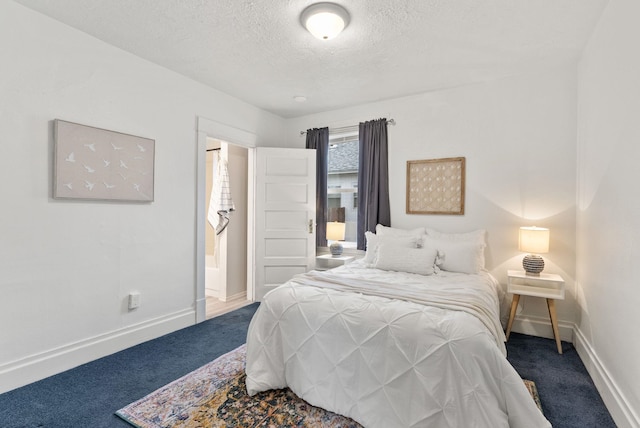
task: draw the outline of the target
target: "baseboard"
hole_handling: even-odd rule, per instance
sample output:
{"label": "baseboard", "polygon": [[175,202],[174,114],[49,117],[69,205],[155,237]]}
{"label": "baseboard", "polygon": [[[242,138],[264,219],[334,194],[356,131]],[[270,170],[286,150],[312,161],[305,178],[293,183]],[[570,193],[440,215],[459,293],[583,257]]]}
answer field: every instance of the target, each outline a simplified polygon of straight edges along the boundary
{"label": "baseboard", "polygon": [[206,296],[205,298],[197,299],[196,302],[196,323],[198,323],[202,322],[206,320]]}
{"label": "baseboard", "polygon": [[219,296],[219,290],[217,289],[205,288],[205,296],[208,297],[218,298]]}
{"label": "baseboard", "polygon": [[[537,317],[528,315],[524,317],[518,316],[514,318],[512,329],[513,332],[552,339],[554,338],[553,331],[549,318]],[[573,343],[574,339],[574,324],[560,321],[558,323],[558,328],[561,340]]]}
{"label": "baseboard", "polygon": [[597,354],[579,328],[574,325],[574,346],[600,394],[616,425],[620,428],[636,428],[640,427],[640,417],[635,412],[624,395],[621,393],[616,383],[599,359]]}
{"label": "baseboard", "polygon": [[0,365],[0,393],[6,392],[100,358],[163,335],[194,324],[195,320],[195,311],[190,308],[130,326],[36,354],[14,361]]}
{"label": "baseboard", "polygon": [[231,296],[227,296],[226,300],[224,300],[224,302],[229,303],[240,300],[246,300],[247,296],[247,292],[246,291],[242,291],[244,292],[237,293]]}

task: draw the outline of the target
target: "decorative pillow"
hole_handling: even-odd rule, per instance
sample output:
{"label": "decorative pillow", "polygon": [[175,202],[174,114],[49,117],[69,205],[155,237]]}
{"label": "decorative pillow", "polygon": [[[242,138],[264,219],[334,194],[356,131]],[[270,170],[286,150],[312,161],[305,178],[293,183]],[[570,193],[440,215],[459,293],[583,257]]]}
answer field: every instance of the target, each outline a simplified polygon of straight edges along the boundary
{"label": "decorative pillow", "polygon": [[392,244],[404,248],[416,248],[419,237],[415,236],[405,236],[401,237],[393,236],[380,236],[369,231],[365,232],[366,243],[366,253],[364,259],[365,263],[373,264],[375,261],[379,245],[383,243]]}
{"label": "decorative pillow", "polygon": [[407,230],[409,229],[403,229],[384,226],[380,224],[376,224],[376,234],[382,236],[415,236],[420,237],[425,234],[425,228],[423,227]]}
{"label": "decorative pillow", "polygon": [[434,239],[427,235],[423,239],[425,248],[430,249],[437,248],[437,259],[436,263],[439,268],[446,271],[470,274],[476,274],[484,268],[484,252],[485,244],[475,242],[450,240]]}
{"label": "decorative pillow", "polygon": [[459,241],[474,242],[484,244],[486,243],[486,230],[480,229],[474,231],[463,233],[447,233],[435,230],[436,229],[425,228],[426,234],[432,238],[443,240]]}
{"label": "decorative pillow", "polygon": [[423,275],[431,275],[435,273],[435,261],[437,253],[436,249],[408,248],[386,243],[383,243],[379,245],[374,267],[379,269],[386,270],[413,273]]}
{"label": "decorative pillow", "polygon": [[447,233],[428,228],[424,228],[428,237],[443,241],[458,242],[467,242],[482,245],[480,260],[481,269],[484,269],[485,265],[484,248],[486,245],[486,230],[482,229],[464,233]]}

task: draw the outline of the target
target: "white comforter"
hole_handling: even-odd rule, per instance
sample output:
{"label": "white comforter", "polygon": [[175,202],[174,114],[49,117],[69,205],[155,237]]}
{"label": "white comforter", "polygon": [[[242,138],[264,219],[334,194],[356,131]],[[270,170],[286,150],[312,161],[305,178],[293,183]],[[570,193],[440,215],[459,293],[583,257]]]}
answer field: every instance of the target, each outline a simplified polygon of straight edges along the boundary
{"label": "white comforter", "polygon": [[311,404],[350,417],[366,427],[465,427],[550,427],[549,423],[535,405],[519,376],[504,357],[504,335],[499,322],[498,283],[487,273],[472,275],[442,273],[430,276],[390,272],[367,268],[361,263],[355,263],[326,272],[311,272],[294,278],[266,295],[250,325],[247,340],[246,384],[249,395],[266,390],[287,387]]}

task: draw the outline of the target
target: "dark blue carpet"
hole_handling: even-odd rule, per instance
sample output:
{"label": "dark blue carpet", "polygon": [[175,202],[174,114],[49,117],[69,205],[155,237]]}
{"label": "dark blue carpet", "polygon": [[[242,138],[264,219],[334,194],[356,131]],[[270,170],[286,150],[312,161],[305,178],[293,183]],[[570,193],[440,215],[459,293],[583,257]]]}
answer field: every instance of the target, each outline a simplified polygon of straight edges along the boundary
{"label": "dark blue carpet", "polygon": [[[244,343],[249,322],[258,305],[253,304],[233,312],[164,336],[4,394],[0,395],[0,428],[26,428],[39,427],[54,428],[87,427],[94,428],[131,427],[115,415],[115,411],[205,364]],[[615,427],[582,363],[571,345],[564,342],[564,355],[557,354],[554,341],[513,333],[508,344],[509,360],[524,378],[534,380],[538,388],[545,414],[555,427]]]}
{"label": "dark blue carpet", "polygon": [[0,428],[29,428],[33,427],[62,428],[78,427],[89,428],[132,427],[114,414],[115,411],[232,350],[246,342],[246,334],[250,320],[258,306],[256,303],[207,321],[158,338],[4,394],[0,395]]}
{"label": "dark blue carpet", "polygon": [[585,367],[572,344],[562,342],[563,354],[558,354],[554,340],[520,334],[512,333],[507,344],[508,359],[522,378],[532,380],[536,383],[544,414],[555,428],[616,427]]}

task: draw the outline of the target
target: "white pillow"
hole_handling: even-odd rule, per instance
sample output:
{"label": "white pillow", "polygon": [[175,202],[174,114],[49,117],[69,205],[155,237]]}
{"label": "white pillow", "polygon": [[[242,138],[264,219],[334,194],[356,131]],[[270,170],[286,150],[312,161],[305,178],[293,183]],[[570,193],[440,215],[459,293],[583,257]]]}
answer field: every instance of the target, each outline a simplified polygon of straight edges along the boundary
{"label": "white pillow", "polygon": [[463,233],[447,233],[435,230],[436,229],[425,228],[427,235],[433,238],[438,239],[444,240],[474,242],[484,244],[486,243],[486,230],[480,229],[474,231]]}
{"label": "white pillow", "polygon": [[431,275],[435,273],[435,261],[437,254],[436,249],[407,248],[391,244],[384,243],[379,245],[374,267],[379,269],[386,270],[413,273],[423,275]]}
{"label": "white pillow", "polygon": [[423,227],[407,230],[409,229],[403,229],[384,226],[380,224],[376,224],[376,234],[386,236],[415,236],[420,237],[425,234],[425,228]]}
{"label": "white pillow", "polygon": [[379,245],[383,243],[396,245],[405,248],[416,248],[419,237],[415,236],[380,236],[369,231],[365,232],[366,244],[366,253],[364,259],[365,263],[373,264],[375,261]]}
{"label": "white pillow", "polygon": [[480,257],[480,269],[484,269],[485,265],[484,247],[486,246],[486,230],[482,229],[464,233],[447,233],[428,228],[424,228],[428,237],[443,241],[458,242],[468,242],[482,245],[482,249]]}
{"label": "white pillow", "polygon": [[484,252],[485,244],[481,243],[465,241],[434,239],[429,236],[423,237],[424,247],[428,249],[437,248],[437,264],[439,268],[446,271],[470,274],[478,274],[484,267]]}

